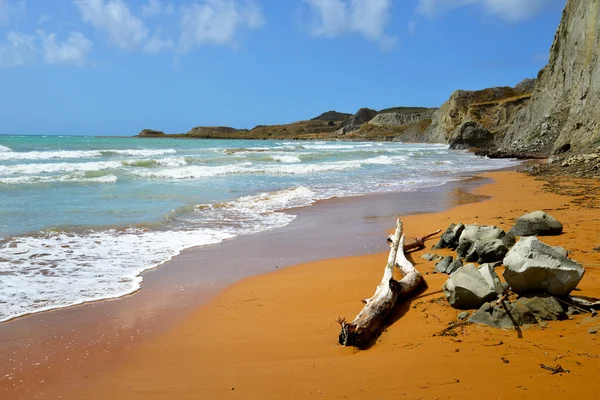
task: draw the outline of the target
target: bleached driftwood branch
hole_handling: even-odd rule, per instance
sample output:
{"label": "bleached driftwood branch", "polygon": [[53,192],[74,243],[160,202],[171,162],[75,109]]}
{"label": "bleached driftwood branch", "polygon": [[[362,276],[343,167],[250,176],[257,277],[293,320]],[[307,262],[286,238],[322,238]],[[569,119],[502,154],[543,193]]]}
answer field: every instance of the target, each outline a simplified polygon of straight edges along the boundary
{"label": "bleached driftwood branch", "polygon": [[[348,323],[344,318],[338,318],[341,328],[339,336],[339,343],[345,346],[354,346],[360,348],[364,348],[377,338],[385,326],[384,322],[399,300],[409,297],[425,283],[423,277],[407,259],[403,251],[398,250],[404,248],[405,237],[402,233],[402,221],[398,219],[395,233],[391,238],[391,249],[381,282],[377,287],[374,296],[363,301],[367,303],[353,321]],[[395,265],[404,277],[398,281],[393,278],[393,269]]]}

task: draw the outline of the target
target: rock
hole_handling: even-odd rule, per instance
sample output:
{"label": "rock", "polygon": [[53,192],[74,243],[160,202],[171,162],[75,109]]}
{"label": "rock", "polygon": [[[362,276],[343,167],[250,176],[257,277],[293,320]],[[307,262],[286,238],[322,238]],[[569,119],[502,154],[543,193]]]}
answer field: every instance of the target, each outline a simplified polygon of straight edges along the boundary
{"label": "rock", "polygon": [[491,288],[492,287],[499,296],[505,292],[505,288],[500,279],[496,273],[493,266],[490,264],[483,264],[477,269]]}
{"label": "rock", "polygon": [[383,126],[400,126],[417,123],[427,119],[431,119],[435,110],[436,109],[425,109],[421,112],[410,113],[392,112],[383,112],[379,114],[367,123],[374,125]]}
{"label": "rock", "polygon": [[443,287],[444,294],[452,307],[460,309],[477,309],[484,303],[497,297],[495,290],[488,283],[473,264],[470,264],[460,268],[451,275]]}
{"label": "rock", "polygon": [[454,249],[458,246],[458,242],[461,235],[464,229],[465,229],[465,225],[461,223],[457,224],[451,224],[447,229],[442,235],[438,243],[434,246],[434,250],[437,249],[449,248]]}
{"label": "rock", "polygon": [[588,331],[591,334],[596,334],[599,330],[600,332],[600,326],[596,326],[598,327],[589,328]]}
{"label": "rock", "polygon": [[475,261],[479,263],[494,262],[503,259],[508,252],[508,249],[501,239],[497,239],[489,241],[477,240],[471,248],[465,259],[467,262],[471,262]]}
{"label": "rock", "polygon": [[519,294],[542,291],[557,296],[566,296],[577,286],[584,274],[584,268],[576,262],[567,258],[565,250],[559,247],[553,247],[543,243],[535,237],[526,237],[521,239],[508,253],[504,259],[505,270],[503,275],[506,281],[510,284],[513,291]]}
{"label": "rock", "polygon": [[546,321],[563,320],[567,318],[567,314],[559,302],[552,296],[545,293],[534,294],[519,298],[517,301],[530,309],[536,317],[538,321]]}
{"label": "rock", "polygon": [[514,227],[509,232],[517,236],[531,236],[558,235],[562,233],[563,229],[563,225],[556,219],[542,211],[535,211],[518,218]]}
{"label": "rock", "polygon": [[463,266],[463,264],[462,260],[458,259],[456,259],[446,268],[446,272],[447,274],[451,274]]}
{"label": "rock", "polygon": [[451,256],[447,256],[441,261],[436,264],[435,269],[437,272],[446,273],[447,270],[450,265],[453,261],[453,257]]}
{"label": "rock", "polygon": [[473,323],[486,325],[494,328],[507,329],[514,329],[516,324],[517,326],[534,325],[538,323],[538,322],[534,314],[528,307],[521,303],[515,302],[516,303],[505,302],[508,312],[502,305],[492,306],[488,303],[485,304],[469,318],[469,322]]}
{"label": "rock", "polygon": [[467,121],[459,125],[453,133],[450,142],[450,149],[467,149],[475,147],[480,148],[488,146],[494,140],[494,135],[480,124],[473,121]]}
{"label": "rock", "polygon": [[470,314],[466,311],[465,311],[458,314],[457,319],[460,320],[464,320],[468,318]]}
{"label": "rock", "polygon": [[441,256],[429,253],[422,255],[421,258],[424,259],[428,261],[438,261],[443,259],[443,257]]}
{"label": "rock", "polygon": [[476,261],[481,263],[501,261],[508,251],[508,248],[514,244],[514,235],[505,233],[504,231],[494,226],[467,225],[464,229],[460,236],[458,245],[456,249],[459,257],[464,259],[468,262]]}

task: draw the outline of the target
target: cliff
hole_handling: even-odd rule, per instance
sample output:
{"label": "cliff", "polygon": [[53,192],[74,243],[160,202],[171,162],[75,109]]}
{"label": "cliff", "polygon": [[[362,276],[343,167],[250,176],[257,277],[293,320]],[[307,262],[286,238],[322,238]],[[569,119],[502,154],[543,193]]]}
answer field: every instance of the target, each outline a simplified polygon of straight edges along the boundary
{"label": "cliff", "polygon": [[514,87],[504,87],[490,88],[477,91],[467,91],[459,90],[453,93],[447,102],[442,105],[433,115],[431,124],[427,129],[424,136],[424,141],[435,142],[451,142],[461,131],[463,125],[475,123],[493,134],[493,141],[502,141],[506,130],[513,123],[517,113],[527,105],[530,98],[531,80],[526,80]]}
{"label": "cliff", "polygon": [[550,51],[549,64],[540,71],[536,80],[525,80],[513,88],[507,87],[494,88],[477,91],[456,91],[433,116],[432,123],[423,136],[424,141],[449,143],[454,148],[477,147],[483,148],[482,154],[494,156],[545,156],[567,152],[581,153],[594,150],[600,143],[600,0],[568,0]]}
{"label": "cliff", "polygon": [[515,123],[508,129],[501,145],[501,151],[535,151],[544,154],[558,153],[570,150],[579,153],[594,149],[600,142],[600,0],[568,0],[552,45],[548,65],[539,72],[528,107],[518,113]]}

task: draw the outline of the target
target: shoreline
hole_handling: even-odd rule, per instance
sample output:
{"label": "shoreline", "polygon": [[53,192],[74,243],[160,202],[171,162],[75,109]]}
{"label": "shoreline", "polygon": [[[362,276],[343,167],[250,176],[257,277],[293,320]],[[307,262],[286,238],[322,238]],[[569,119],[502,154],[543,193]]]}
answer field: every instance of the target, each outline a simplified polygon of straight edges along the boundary
{"label": "shoreline", "polygon": [[[322,259],[380,252],[388,246],[380,237],[387,227],[386,221],[397,213],[429,212],[449,208],[460,202],[482,200],[467,193],[470,189],[484,183],[485,178],[464,178],[441,185],[408,192],[385,193],[321,200],[310,206],[286,210],[298,216],[292,223],[285,227],[226,240],[218,244],[187,249],[166,263],[143,273],[144,281],[141,290],[119,298],[103,300],[28,315],[0,324],[0,343],[4,354],[13,354],[18,357],[0,361],[0,375],[11,380],[0,379],[0,391],[8,395],[23,395],[12,379],[23,379],[23,387],[32,392],[53,382],[59,382],[67,376],[80,378],[110,365],[122,357],[122,353],[164,333],[183,321],[187,316],[234,282],[248,276],[269,272],[282,267]],[[349,240],[341,235],[345,230],[361,234]],[[235,268],[223,274],[224,262],[235,263]],[[295,246],[290,246],[287,237],[294,238]],[[199,263],[207,266],[201,271],[196,270]],[[298,251],[298,245],[305,249],[311,251]],[[320,226],[316,235],[310,233]],[[325,241],[329,246],[318,246]]]}
{"label": "shoreline", "polygon": [[[400,307],[393,316],[393,323],[371,350],[360,352],[337,345],[336,314],[351,317],[362,307],[358,300],[371,292],[379,279],[387,256],[387,252],[314,262],[244,279],[228,287],[175,328],[135,349],[123,363],[114,362],[111,367],[85,380],[68,382],[47,392],[70,394],[63,398],[96,399],[109,397],[119,399],[256,398],[371,398],[395,396],[453,398],[466,390],[481,398],[559,398],[568,393],[590,398],[596,393],[592,382],[600,369],[600,341],[586,330],[591,322],[584,316],[525,330],[523,339],[518,339],[513,331],[502,331],[480,326],[466,326],[457,338],[431,336],[456,318],[457,311],[438,301],[443,275],[427,274],[429,289]],[[454,222],[493,224],[507,230],[515,218],[544,204],[546,209],[565,224],[565,234],[555,237],[543,237],[545,243],[565,246],[587,270],[578,294],[600,297],[600,253],[593,251],[600,222],[593,207],[573,201],[575,196],[558,195],[544,190],[545,183],[515,172],[483,173],[495,181],[473,190],[476,195],[493,195],[489,201],[463,205],[441,212],[403,217],[406,233],[416,236]],[[571,374],[553,376],[538,367],[540,363],[563,365]],[[411,253],[412,260],[422,272],[430,272],[434,264],[420,259],[421,252]],[[390,230],[392,219],[387,220]]]}

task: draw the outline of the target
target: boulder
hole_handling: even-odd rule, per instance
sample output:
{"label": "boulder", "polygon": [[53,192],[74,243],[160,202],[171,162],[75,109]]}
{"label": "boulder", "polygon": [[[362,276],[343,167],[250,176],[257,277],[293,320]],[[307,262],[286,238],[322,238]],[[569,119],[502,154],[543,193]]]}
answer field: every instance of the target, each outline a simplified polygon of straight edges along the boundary
{"label": "boulder", "polygon": [[507,309],[500,305],[493,306],[489,303],[486,303],[469,318],[469,322],[473,323],[486,325],[494,328],[507,329],[514,329],[516,324],[517,326],[532,325],[536,325],[538,322],[533,312],[526,306],[521,303],[514,302],[516,303],[505,302]]}
{"label": "boulder", "polygon": [[490,287],[494,288],[494,291],[499,295],[504,294],[505,288],[501,281],[499,277],[496,273],[494,267],[490,264],[487,263],[480,266],[478,270]]}
{"label": "boulder", "polygon": [[535,237],[526,237],[521,239],[508,253],[504,259],[505,270],[503,275],[513,291],[519,294],[531,292],[546,292],[556,296],[566,296],[575,288],[583,277],[585,271],[583,267],[575,261],[568,259],[566,251],[559,247],[552,247],[540,241]]}
{"label": "boulder", "polygon": [[461,223],[457,224],[451,224],[447,229],[441,236],[439,241],[434,247],[434,249],[439,249],[448,248],[455,249],[457,248],[459,239],[465,227],[465,225]]}
{"label": "boulder", "polygon": [[552,296],[546,293],[540,293],[536,294],[532,294],[519,298],[517,301],[530,309],[539,321],[550,321],[567,319],[567,315],[562,305]]}
{"label": "boulder", "polygon": [[541,321],[562,320],[568,318],[561,304],[553,297],[544,293],[519,298],[516,302],[504,302],[506,309],[501,305],[486,303],[470,317],[469,321],[473,323],[482,324],[495,328],[508,329],[514,328],[516,323],[519,326],[534,325]]}
{"label": "boulder", "polygon": [[511,233],[507,234],[502,230],[494,226],[481,226],[473,224],[465,226],[460,236],[456,250],[460,258],[464,258],[468,262],[476,261],[480,263],[494,262],[502,260],[508,251],[508,248],[514,245],[515,238]]}
{"label": "boulder", "polygon": [[462,260],[458,259],[456,259],[447,267],[445,272],[448,274],[451,274],[463,266],[463,264]]}
{"label": "boulder", "polygon": [[477,309],[484,303],[496,298],[497,294],[493,287],[489,285],[486,280],[473,264],[470,264],[460,268],[452,274],[444,285],[443,290],[446,298],[452,307],[459,309]]}
{"label": "boulder", "polygon": [[435,269],[438,272],[442,273],[446,273],[447,270],[453,261],[453,257],[452,256],[448,256],[446,257],[436,264]]}
{"label": "boulder", "polygon": [[450,149],[467,149],[475,147],[477,148],[488,147],[493,141],[494,135],[480,124],[474,121],[467,121],[458,126],[453,133],[450,139]]}
{"label": "boulder", "polygon": [[534,236],[557,235],[561,234],[563,230],[563,225],[556,219],[542,211],[535,211],[520,217],[516,221],[515,226],[509,231],[516,236]]}

